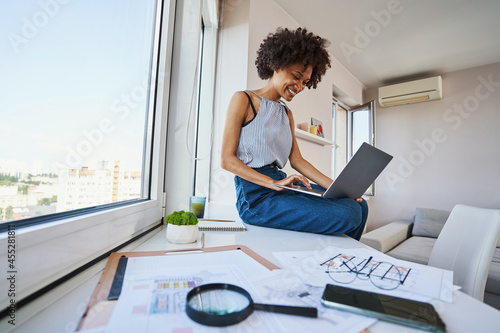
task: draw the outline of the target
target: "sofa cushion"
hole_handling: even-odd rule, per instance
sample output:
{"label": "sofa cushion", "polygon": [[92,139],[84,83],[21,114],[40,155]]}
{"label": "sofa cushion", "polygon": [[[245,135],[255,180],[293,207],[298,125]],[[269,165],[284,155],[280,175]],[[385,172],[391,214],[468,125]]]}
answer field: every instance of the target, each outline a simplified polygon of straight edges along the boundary
{"label": "sofa cushion", "polygon": [[492,293],[499,294],[500,296],[500,248],[497,247],[494,252],[493,258],[490,267],[486,285],[486,291]]}
{"label": "sofa cushion", "polygon": [[392,249],[399,244],[408,238],[411,234],[412,221],[395,221],[376,229],[362,235],[360,241],[365,244],[375,249],[384,253]]}
{"label": "sofa cushion", "polygon": [[436,240],[435,238],[425,237],[413,236],[403,242],[392,250],[386,253],[391,256],[398,259],[405,260],[422,264],[427,264],[432,250]]}
{"label": "sofa cushion", "polygon": [[437,238],[450,214],[449,211],[433,209],[425,208],[416,208],[412,233],[413,236],[417,236]]}

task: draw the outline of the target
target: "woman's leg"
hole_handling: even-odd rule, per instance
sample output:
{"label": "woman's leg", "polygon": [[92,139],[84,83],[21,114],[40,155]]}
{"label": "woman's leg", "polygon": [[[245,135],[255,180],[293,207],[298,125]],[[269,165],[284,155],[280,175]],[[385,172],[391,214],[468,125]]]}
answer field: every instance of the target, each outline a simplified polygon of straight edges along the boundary
{"label": "woman's leg", "polygon": [[361,222],[358,227],[354,230],[345,234],[357,240],[359,240],[361,237],[365,228],[366,223],[368,215],[368,207],[367,202],[363,199],[362,203],[357,203],[360,205],[361,209]]}
{"label": "woman's leg", "polygon": [[[326,234],[346,234],[356,239],[360,237],[363,231],[367,215],[367,207],[366,202],[359,203],[352,199],[340,199],[332,200],[292,191],[274,191],[246,181],[236,176],[235,178],[238,200],[237,206],[241,218],[247,223],[261,226],[317,233]],[[281,179],[287,176],[276,168],[264,167],[256,170],[275,179]]]}

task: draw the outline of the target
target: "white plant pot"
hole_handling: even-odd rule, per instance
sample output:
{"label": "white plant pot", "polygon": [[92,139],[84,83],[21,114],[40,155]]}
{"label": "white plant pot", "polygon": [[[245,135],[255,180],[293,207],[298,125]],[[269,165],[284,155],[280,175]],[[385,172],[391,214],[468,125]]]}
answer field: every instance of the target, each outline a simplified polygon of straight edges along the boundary
{"label": "white plant pot", "polygon": [[179,225],[167,224],[166,235],[169,242],[176,244],[182,244],[191,243],[195,242],[198,238],[199,234],[198,225]]}

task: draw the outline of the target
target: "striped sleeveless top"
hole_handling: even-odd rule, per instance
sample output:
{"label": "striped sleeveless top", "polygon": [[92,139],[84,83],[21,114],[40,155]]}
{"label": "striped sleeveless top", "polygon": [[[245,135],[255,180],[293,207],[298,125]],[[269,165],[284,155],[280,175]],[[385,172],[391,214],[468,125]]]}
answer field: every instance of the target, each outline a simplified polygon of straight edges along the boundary
{"label": "striped sleeveless top", "polygon": [[240,133],[239,144],[237,148],[236,155],[240,160],[250,167],[257,168],[271,164],[277,165],[280,169],[284,167],[290,155],[292,144],[292,138],[290,124],[287,114],[288,109],[285,105],[278,102],[272,101],[254,93],[262,99],[257,113],[248,94],[244,92],[247,96],[254,113],[254,118],[245,124],[243,126]]}

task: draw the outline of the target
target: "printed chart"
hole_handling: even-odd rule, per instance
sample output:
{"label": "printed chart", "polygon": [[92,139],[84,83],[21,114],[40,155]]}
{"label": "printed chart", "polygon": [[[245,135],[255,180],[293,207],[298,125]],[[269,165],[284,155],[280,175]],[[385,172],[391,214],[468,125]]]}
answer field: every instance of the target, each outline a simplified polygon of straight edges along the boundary
{"label": "printed chart", "polygon": [[185,300],[188,291],[193,288],[202,284],[201,278],[191,277],[186,278],[182,277],[173,279],[171,278],[157,279],[152,282],[154,288],[151,294],[151,301],[149,313],[151,314],[168,313],[174,313],[183,312],[185,308]]}

